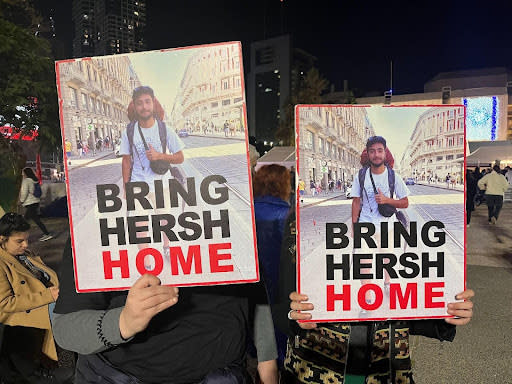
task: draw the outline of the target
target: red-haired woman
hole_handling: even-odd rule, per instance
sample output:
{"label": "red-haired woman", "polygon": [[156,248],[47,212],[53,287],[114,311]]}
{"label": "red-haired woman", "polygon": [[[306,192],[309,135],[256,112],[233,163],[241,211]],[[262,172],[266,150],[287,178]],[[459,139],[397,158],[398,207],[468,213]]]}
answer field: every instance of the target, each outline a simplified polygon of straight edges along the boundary
{"label": "red-haired woman", "polygon": [[[289,200],[291,191],[290,172],[286,167],[276,164],[264,165],[256,171],[253,182],[256,226],[257,234],[259,263],[262,269],[262,275],[268,292],[270,305],[274,304],[278,292],[280,252],[284,229],[284,225],[290,209]],[[278,361],[281,365],[286,352],[286,336],[277,330],[276,337],[278,352]]]}

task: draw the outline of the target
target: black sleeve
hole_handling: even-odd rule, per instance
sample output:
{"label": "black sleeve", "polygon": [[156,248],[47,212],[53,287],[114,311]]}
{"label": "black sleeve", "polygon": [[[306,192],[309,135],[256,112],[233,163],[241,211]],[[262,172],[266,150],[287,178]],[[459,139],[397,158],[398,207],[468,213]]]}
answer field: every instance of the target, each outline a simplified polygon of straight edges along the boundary
{"label": "black sleeve", "polygon": [[410,333],[413,335],[419,335],[440,340],[441,341],[453,341],[456,334],[456,326],[447,323],[442,319],[435,319],[433,320],[418,320],[410,322]]}
{"label": "black sleeve", "polygon": [[105,292],[89,293],[76,293],[73,263],[73,258],[71,245],[71,241],[69,238],[65,246],[61,265],[59,269],[58,274],[60,284],[59,291],[59,295],[54,312],[60,314],[65,314],[85,309],[100,310],[104,310],[108,308],[110,304],[110,294]]}
{"label": "black sleeve", "polygon": [[300,329],[295,321],[288,320],[288,314],[290,310],[290,301],[289,297],[290,293],[296,290],[296,253],[295,210],[292,210],[285,224],[282,244],[280,256],[279,281],[278,293],[275,302],[272,306],[272,313],[275,326],[282,332],[290,336],[297,334]]}

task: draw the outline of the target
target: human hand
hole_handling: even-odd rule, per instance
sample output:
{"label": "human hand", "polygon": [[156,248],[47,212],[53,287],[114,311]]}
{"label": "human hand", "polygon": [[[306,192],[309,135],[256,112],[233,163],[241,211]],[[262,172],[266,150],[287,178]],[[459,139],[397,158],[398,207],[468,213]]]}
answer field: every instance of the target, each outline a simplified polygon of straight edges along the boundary
{"label": "human hand", "polygon": [[147,155],[148,160],[153,161],[158,160],[160,159],[162,154],[154,149],[151,144],[149,144],[149,148],[146,152],[146,157]]}
{"label": "human hand", "polygon": [[461,302],[449,303],[447,307],[448,314],[456,316],[456,318],[446,318],[445,321],[450,324],[455,325],[465,325],[469,323],[473,315],[473,304],[470,299],[474,296],[474,291],[470,289],[466,289],[465,291],[456,295],[456,299],[465,301]]}
{"label": "human hand", "polygon": [[391,199],[384,195],[380,188],[378,190],[378,194],[375,195],[375,199],[378,205],[379,204],[387,204],[389,201]]}
{"label": "human hand", "polygon": [[59,293],[59,288],[57,287],[51,287],[49,288],[51,293],[54,300],[54,302],[58,299]]}
{"label": "human hand", "polygon": [[[308,320],[312,318],[311,313],[297,312],[298,311],[309,311],[314,309],[313,303],[307,303],[308,297],[306,295],[302,295],[295,291],[289,295],[290,301],[291,299],[290,307],[292,311],[290,312],[289,317],[293,320]],[[317,327],[316,323],[306,323],[298,322],[298,325],[303,329],[313,329]]]}
{"label": "human hand", "polygon": [[119,325],[121,335],[125,340],[144,330],[155,315],[177,303],[178,299],[178,287],[162,286],[160,279],[153,275],[149,274],[145,274],[138,279],[130,289],[123,309],[120,314]]}
{"label": "human hand", "polygon": [[258,362],[257,369],[259,376],[261,384],[278,384],[279,380],[279,376],[277,364],[277,360],[270,360],[266,361]]}

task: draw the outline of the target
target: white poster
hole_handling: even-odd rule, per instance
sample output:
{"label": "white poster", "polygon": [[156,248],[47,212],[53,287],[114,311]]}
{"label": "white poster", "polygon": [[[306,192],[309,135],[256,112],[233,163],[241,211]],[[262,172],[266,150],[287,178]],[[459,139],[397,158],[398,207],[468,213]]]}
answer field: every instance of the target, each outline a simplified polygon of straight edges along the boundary
{"label": "white poster", "polygon": [[148,52],[60,61],[56,63],[63,141],[68,148],[65,158],[68,202],[77,292],[128,289],[144,272],[159,276],[163,284],[181,286],[253,282],[259,279],[251,192],[241,47],[238,42]]}
{"label": "white poster", "polygon": [[297,169],[300,177],[309,187],[297,202],[298,241],[297,290],[306,295],[314,306],[312,322],[439,318],[447,317],[447,303],[456,301],[454,296],[465,289],[465,193],[464,188],[465,110],[464,105],[416,106],[301,105],[296,107],[296,123],[298,146]]}

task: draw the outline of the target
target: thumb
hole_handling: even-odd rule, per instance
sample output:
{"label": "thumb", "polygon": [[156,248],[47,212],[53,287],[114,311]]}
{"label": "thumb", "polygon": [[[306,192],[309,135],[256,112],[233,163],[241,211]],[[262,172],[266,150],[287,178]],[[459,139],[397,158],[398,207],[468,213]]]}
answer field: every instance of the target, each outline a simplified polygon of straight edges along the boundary
{"label": "thumb", "polygon": [[140,289],[141,288],[145,288],[150,286],[154,286],[161,285],[161,282],[159,278],[151,274],[145,274],[139,278],[133,285],[132,288]]}
{"label": "thumb", "polygon": [[382,192],[380,188],[378,188],[378,193],[381,194],[382,194]]}
{"label": "thumb", "polygon": [[153,150],[154,149],[150,143],[149,146],[149,150]]}

